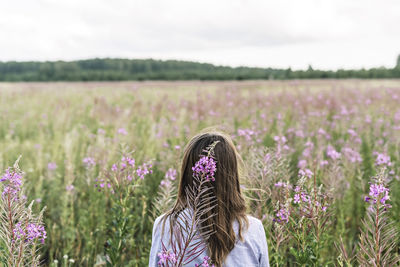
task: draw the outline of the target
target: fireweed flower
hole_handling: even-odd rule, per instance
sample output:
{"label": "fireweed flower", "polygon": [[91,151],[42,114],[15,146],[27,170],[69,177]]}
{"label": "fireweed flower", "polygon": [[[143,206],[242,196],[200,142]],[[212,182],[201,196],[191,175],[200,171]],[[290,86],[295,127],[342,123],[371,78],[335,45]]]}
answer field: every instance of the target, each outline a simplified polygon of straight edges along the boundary
{"label": "fireweed flower", "polygon": [[202,156],[199,161],[198,160],[193,168],[192,166],[192,170],[194,174],[195,175],[202,176],[208,181],[210,180],[215,181],[214,175],[216,170],[216,162],[212,157],[208,156]]}
{"label": "fireweed flower", "polygon": [[47,238],[47,234],[45,230],[44,226],[35,224],[33,223],[29,223],[26,230],[26,238],[28,241],[39,240],[43,245],[46,238]]}
{"label": "fireweed flower", "polygon": [[314,144],[312,142],[308,141],[305,145],[305,149],[303,150],[302,155],[303,157],[307,158],[311,157],[312,150],[314,149]]}
{"label": "fireweed flower", "polygon": [[329,164],[330,163],[326,160],[322,160],[320,163],[321,168],[322,167]]}
{"label": "fireweed flower", "polygon": [[7,259],[8,265],[13,266],[25,265],[28,261],[30,266],[39,266],[39,255],[36,255],[36,241],[43,243],[47,236],[42,222],[43,209],[38,216],[34,215],[31,208],[34,202],[33,200],[28,208],[26,201],[27,197],[22,192],[22,181],[23,175],[18,166],[19,158],[12,168],[8,168],[0,178],[1,185],[3,189],[2,198],[0,201],[0,210],[6,214],[10,214],[7,216],[1,216],[0,221],[0,228],[1,238],[8,249],[6,252],[4,249],[0,255],[0,261],[4,263],[3,259]]}
{"label": "fireweed flower", "polygon": [[66,186],[66,191],[71,192],[74,190],[74,186],[71,184]]}
{"label": "fireweed flower", "polygon": [[284,183],[280,181],[276,183],[273,185],[276,187],[286,187],[286,183]]}
{"label": "fireweed flower", "polygon": [[90,168],[96,165],[96,164],[95,160],[91,157],[86,157],[82,160],[84,161],[82,161],[86,168]]}
{"label": "fireweed flower", "polygon": [[22,181],[22,173],[17,172],[13,170],[10,168],[8,168],[0,179],[0,183],[1,182],[5,184],[3,189],[2,196],[4,196],[9,193],[14,196],[18,194],[17,193],[21,191]]}
{"label": "fireweed flower", "polygon": [[314,174],[311,170],[307,169],[303,170],[304,169],[300,169],[298,175],[301,177],[305,177],[312,178]]}
{"label": "fireweed flower", "polygon": [[158,252],[158,257],[161,259],[158,261],[158,265],[161,266],[164,264],[172,263],[172,264],[176,263],[176,255],[173,253],[169,251],[163,251],[159,253]]}
{"label": "fireweed flower", "polygon": [[293,203],[298,204],[296,203],[300,203],[300,195],[299,194],[295,194],[294,197]]}
{"label": "fireweed flower", "polygon": [[137,168],[136,172],[139,178],[143,180],[145,175],[150,174],[152,173],[152,169],[151,171],[152,165],[150,164],[145,163],[143,164]]}
{"label": "fireweed flower", "polygon": [[113,164],[111,170],[114,172],[118,171],[118,168],[116,164]]}
{"label": "fireweed flower", "polygon": [[175,169],[171,168],[169,168],[165,175],[164,179],[160,182],[161,187],[162,186],[169,187],[171,185],[171,181],[172,181],[176,180],[177,172]]}
{"label": "fireweed flower", "polygon": [[372,204],[376,204],[378,201],[382,204],[387,208],[391,208],[390,204],[385,203],[390,199],[389,194],[389,188],[386,188],[384,185],[380,184],[372,184],[371,182],[370,187],[369,196],[367,196],[363,199],[367,202]]}
{"label": "fireweed flower", "polygon": [[18,222],[15,226],[13,230],[14,238],[17,239],[23,239],[25,235],[25,231],[23,230],[21,224],[22,226],[21,222]]}
{"label": "fireweed flower", "polygon": [[36,240],[39,240],[43,245],[47,237],[47,234],[45,230],[44,226],[33,223],[28,223],[25,229],[21,223],[22,222],[18,222],[15,226],[13,230],[15,240],[19,239],[26,242],[32,242]]}
{"label": "fireweed flower", "polygon": [[299,164],[297,165],[299,169],[305,169],[307,165],[307,161],[305,160],[301,160],[297,163]]}
{"label": "fireweed flower", "polygon": [[339,159],[341,156],[341,154],[335,150],[333,146],[329,145],[328,146],[326,152],[327,156],[334,160]]}
{"label": "fireweed flower", "polygon": [[56,169],[57,168],[57,164],[54,162],[49,162],[47,168],[48,166],[48,170],[52,171]]}
{"label": "fireweed flower", "polygon": [[276,214],[276,218],[274,220],[278,222],[283,222],[288,223],[289,221],[290,212],[288,208],[284,207],[280,208]]}
{"label": "fireweed flower", "polygon": [[165,175],[165,178],[171,180],[175,180],[177,175],[177,171],[175,169],[171,168],[169,168]]}
{"label": "fireweed flower", "polygon": [[105,178],[101,178],[99,177],[95,179],[95,183],[94,185],[100,193],[104,189],[110,189],[113,194],[116,186],[121,187],[119,186],[127,185],[133,181],[134,179],[139,178],[143,180],[145,176],[152,173],[152,164],[148,163],[144,163],[140,166],[136,166],[136,162],[134,158],[126,156],[123,156],[119,162],[112,164],[111,171],[105,171]]}
{"label": "fireweed flower", "polygon": [[129,165],[133,168],[135,167],[135,159],[128,157],[124,157],[122,158],[122,162],[121,166],[122,164],[125,168],[127,163]]}
{"label": "fireweed flower", "polygon": [[377,156],[375,163],[377,166],[386,165],[386,166],[390,166],[392,165],[390,156],[387,155],[382,153],[377,153],[376,152]]}
{"label": "fireweed flower", "polygon": [[117,131],[117,133],[123,135],[127,135],[128,133],[125,128],[119,128]]}

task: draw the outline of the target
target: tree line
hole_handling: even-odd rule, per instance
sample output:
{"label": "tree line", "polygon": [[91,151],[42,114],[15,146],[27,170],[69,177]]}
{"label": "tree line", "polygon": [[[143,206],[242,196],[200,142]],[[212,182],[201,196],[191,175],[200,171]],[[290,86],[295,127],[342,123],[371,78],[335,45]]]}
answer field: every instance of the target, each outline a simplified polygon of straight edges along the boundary
{"label": "tree line", "polygon": [[216,66],[211,64],[173,60],[133,59],[122,59],[100,58],[73,61],[21,62],[10,61],[8,62],[0,62],[0,81],[113,81],[136,80],[228,80],[273,79],[279,80],[286,79],[334,79],[357,78],[366,79],[373,78],[377,79],[386,78],[400,78],[400,55],[397,59],[397,65],[393,68],[387,68],[383,67],[367,69],[359,69],[355,70],[341,69],[335,71],[327,70],[314,70],[311,66],[306,70],[279,69],[269,68],[238,67]]}

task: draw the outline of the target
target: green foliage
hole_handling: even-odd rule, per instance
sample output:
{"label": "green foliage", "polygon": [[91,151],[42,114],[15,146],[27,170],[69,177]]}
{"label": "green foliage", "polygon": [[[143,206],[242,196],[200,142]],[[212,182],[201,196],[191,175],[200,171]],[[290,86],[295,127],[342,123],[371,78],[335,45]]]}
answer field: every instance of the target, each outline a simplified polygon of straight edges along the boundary
{"label": "green foliage", "polygon": [[240,67],[235,68],[202,63],[171,60],[164,61],[149,59],[130,59],[94,58],[96,59],[81,60],[68,62],[64,61],[40,62],[0,62],[0,81],[101,81],[150,80],[240,80],[263,79],[281,80],[284,79],[334,79],[359,78],[363,79],[374,78],[400,78],[399,63],[399,58],[397,64],[397,68],[390,69],[386,68],[372,68],[372,69],[325,71],[313,69],[310,65],[307,70],[278,69],[266,68]]}
{"label": "green foliage", "polygon": [[397,57],[396,68],[400,68],[400,55]]}

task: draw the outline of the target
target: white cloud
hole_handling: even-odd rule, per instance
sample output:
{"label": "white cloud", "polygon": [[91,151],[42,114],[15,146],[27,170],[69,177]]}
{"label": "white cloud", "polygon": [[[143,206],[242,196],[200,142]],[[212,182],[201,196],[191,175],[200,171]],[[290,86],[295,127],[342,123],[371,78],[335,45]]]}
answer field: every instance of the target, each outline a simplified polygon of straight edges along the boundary
{"label": "white cloud", "polygon": [[0,60],[68,60],[95,57],[113,57],[179,59],[191,60],[236,66],[238,65],[306,68],[309,63],[318,68],[352,68],[382,66],[392,67],[400,50],[400,2],[396,0],[305,0],[301,1],[289,0],[272,1],[260,0],[204,0],[200,1],[184,0],[116,0],[112,1],[102,0],[17,0],[4,2],[0,10]]}

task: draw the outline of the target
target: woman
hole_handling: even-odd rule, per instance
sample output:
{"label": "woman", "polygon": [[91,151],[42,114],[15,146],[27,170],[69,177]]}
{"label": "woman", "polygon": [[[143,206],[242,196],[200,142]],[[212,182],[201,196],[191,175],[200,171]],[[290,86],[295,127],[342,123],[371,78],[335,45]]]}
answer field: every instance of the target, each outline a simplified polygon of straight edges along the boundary
{"label": "woman", "polygon": [[[242,195],[239,180],[238,162],[240,158],[230,137],[220,132],[206,132],[192,138],[185,148],[181,171],[177,200],[172,210],[157,218],[154,222],[152,244],[150,255],[149,267],[160,266],[210,266],[214,265],[219,267],[224,266],[230,267],[241,266],[251,267],[256,266],[269,267],[267,242],[263,226],[260,220],[246,214],[246,208],[244,199]],[[197,168],[201,158],[210,159],[217,169],[210,167],[201,169],[211,171],[212,177],[207,176],[207,180],[202,182],[198,175]],[[205,205],[196,204],[193,196],[197,191],[192,188],[198,188],[200,184],[204,187],[199,191],[205,191],[203,196],[197,198],[210,202]],[[190,221],[197,227],[200,238],[187,239],[187,236],[191,236],[187,231],[192,229]],[[200,215],[193,211],[198,206],[206,210],[200,212]],[[183,248],[184,243],[189,240],[192,245],[187,248]],[[201,251],[199,240],[203,242],[204,247]],[[199,220],[190,220],[194,215]],[[187,255],[182,258],[183,250]]]}

